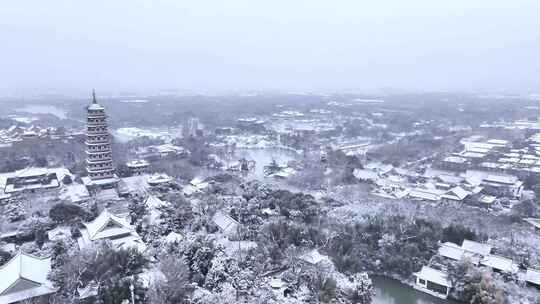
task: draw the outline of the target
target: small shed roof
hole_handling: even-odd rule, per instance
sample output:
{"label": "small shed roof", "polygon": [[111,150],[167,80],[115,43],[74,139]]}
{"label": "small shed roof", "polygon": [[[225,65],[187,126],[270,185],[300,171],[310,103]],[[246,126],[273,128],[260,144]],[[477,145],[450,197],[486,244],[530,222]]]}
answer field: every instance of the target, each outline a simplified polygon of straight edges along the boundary
{"label": "small shed roof", "polygon": [[228,215],[220,211],[217,211],[213,218],[213,222],[218,226],[220,230],[226,233],[235,233],[240,223]]}
{"label": "small shed roof", "polygon": [[313,265],[315,265],[323,261],[326,261],[330,259],[327,256],[320,254],[318,250],[316,249],[314,249],[310,251],[301,256],[300,257],[301,260]]}

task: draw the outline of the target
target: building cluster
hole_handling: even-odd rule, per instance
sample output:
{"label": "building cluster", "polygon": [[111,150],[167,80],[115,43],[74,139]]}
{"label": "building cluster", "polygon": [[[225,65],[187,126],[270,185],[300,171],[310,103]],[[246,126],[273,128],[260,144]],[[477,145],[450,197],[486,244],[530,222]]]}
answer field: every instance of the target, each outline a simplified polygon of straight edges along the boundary
{"label": "building cluster", "polygon": [[519,281],[536,287],[540,287],[540,270],[524,267],[514,260],[493,253],[494,249],[491,245],[465,239],[461,246],[450,242],[441,243],[437,253],[428,266],[424,266],[419,272],[415,273],[416,280],[415,284],[415,288],[441,298],[447,298],[453,286],[448,273],[447,262],[467,261],[473,266],[487,268],[493,272],[508,275],[515,278]]}
{"label": "building cluster", "polygon": [[185,156],[190,153],[185,149],[183,147],[172,144],[163,144],[161,145],[152,145],[138,148],[135,152],[136,157],[140,159],[144,159],[151,160],[166,158],[171,157],[180,157]]}
{"label": "building cluster", "polygon": [[508,204],[519,199],[523,190],[523,182],[514,176],[498,174],[486,171],[470,170],[459,173],[444,170],[428,169],[421,173],[380,163],[368,163],[361,169],[356,169],[352,172],[358,180],[371,183],[374,188],[372,192],[374,195],[396,199],[410,198],[411,199],[432,202],[465,203],[490,208],[501,207],[509,207]]}
{"label": "building cluster", "polygon": [[[353,173],[358,180],[371,183],[374,187],[373,194],[380,196],[397,199],[406,198],[434,202],[464,203],[491,208],[507,208],[522,198],[524,186],[523,179],[531,174],[536,174],[537,167],[531,167],[539,164],[540,156],[536,156],[536,144],[534,135],[530,140],[530,146],[519,150],[511,148],[509,141],[493,139],[481,142],[478,137],[469,138],[461,141],[464,147],[463,151],[444,158],[441,164],[436,164],[432,167],[414,170],[401,168],[386,164],[374,162],[368,163],[361,169],[355,169]],[[488,166],[487,159],[495,159],[501,166],[496,168]],[[515,165],[508,165],[511,160]],[[503,163],[505,170],[500,169]]]}
{"label": "building cluster", "polygon": [[48,168],[31,167],[20,170],[0,174],[0,199],[10,198],[14,193],[33,192],[38,191],[59,189],[59,187],[65,183],[71,183],[74,178],[70,171],[63,167],[53,168]]}
{"label": "building cluster", "polygon": [[37,139],[61,139],[64,135],[58,129],[51,127],[43,128],[38,126],[30,125],[32,126],[14,125],[6,129],[0,129],[0,147],[8,147],[14,145],[12,144]]}
{"label": "building cluster", "polygon": [[455,153],[443,159],[440,165],[444,168],[457,171],[459,170],[474,169],[519,176],[525,176],[533,174],[540,174],[540,133],[535,133],[527,141],[526,145],[519,147],[512,147],[512,145],[508,140],[492,139],[485,141],[480,136],[474,136],[461,141],[464,147],[463,151],[459,153]]}

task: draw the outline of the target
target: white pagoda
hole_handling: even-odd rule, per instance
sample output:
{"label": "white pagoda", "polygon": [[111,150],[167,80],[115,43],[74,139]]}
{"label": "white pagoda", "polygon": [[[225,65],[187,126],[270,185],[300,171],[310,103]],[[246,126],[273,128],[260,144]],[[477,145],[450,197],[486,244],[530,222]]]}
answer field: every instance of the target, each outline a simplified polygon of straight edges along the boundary
{"label": "white pagoda", "polygon": [[94,91],[92,102],[87,108],[86,147],[86,169],[88,176],[83,179],[84,183],[89,187],[112,188],[117,184],[118,179],[115,173],[115,169],[112,156],[111,140],[107,125],[105,108],[97,103]]}

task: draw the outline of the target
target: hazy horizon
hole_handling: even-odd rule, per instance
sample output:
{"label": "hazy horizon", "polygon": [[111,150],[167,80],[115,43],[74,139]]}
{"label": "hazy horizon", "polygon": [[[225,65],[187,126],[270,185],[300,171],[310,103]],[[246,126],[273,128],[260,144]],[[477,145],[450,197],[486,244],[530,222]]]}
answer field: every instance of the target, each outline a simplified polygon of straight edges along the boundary
{"label": "hazy horizon", "polygon": [[387,87],[411,91],[485,91],[533,93],[540,91],[538,76],[540,69],[540,2],[523,0],[513,1],[469,1],[461,0],[444,3],[424,0],[365,3],[358,1],[275,1],[263,3],[244,0],[183,2],[177,1],[96,1],[83,3],[67,1],[22,1],[3,3],[0,13],[0,35],[3,39],[3,54],[0,58],[0,94],[48,92],[85,94],[95,87],[98,92],[154,92],[165,90],[216,92],[267,91],[311,91],[316,92],[367,91]]}

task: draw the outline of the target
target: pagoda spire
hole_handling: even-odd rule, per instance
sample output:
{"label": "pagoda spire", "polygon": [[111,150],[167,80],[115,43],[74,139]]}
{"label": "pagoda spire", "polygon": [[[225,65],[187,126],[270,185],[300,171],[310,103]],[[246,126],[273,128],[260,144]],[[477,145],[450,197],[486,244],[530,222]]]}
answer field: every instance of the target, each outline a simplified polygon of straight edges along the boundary
{"label": "pagoda spire", "polygon": [[95,92],[95,89],[93,89],[92,92],[92,102],[93,104],[97,104]]}

